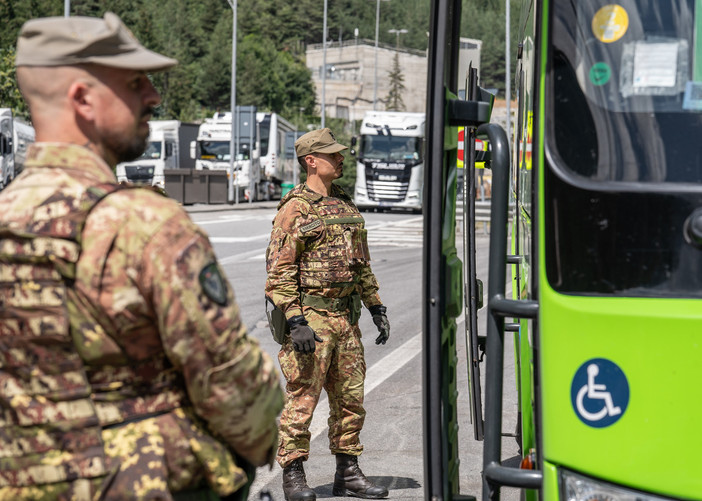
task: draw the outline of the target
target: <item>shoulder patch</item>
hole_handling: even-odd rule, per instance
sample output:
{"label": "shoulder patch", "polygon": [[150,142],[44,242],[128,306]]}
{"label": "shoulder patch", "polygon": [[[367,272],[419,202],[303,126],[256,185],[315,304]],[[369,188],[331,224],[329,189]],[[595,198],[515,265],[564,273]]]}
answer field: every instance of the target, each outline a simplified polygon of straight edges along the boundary
{"label": "shoulder patch", "polygon": [[312,230],[322,225],[322,221],[318,219],[316,220],[303,226],[299,229],[303,232],[307,232]]}
{"label": "shoulder patch", "polygon": [[215,262],[211,262],[202,269],[199,275],[199,281],[202,289],[206,296],[216,303],[223,306],[227,304],[227,290],[226,285],[217,265]]}

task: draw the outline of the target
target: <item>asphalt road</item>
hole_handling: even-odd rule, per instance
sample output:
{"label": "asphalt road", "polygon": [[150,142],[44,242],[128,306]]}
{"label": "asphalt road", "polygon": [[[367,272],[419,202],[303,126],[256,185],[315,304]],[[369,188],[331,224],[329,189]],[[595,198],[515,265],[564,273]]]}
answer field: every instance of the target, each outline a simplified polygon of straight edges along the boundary
{"label": "asphalt road", "polygon": [[[365,474],[374,482],[390,489],[389,499],[424,500],[424,475],[422,425],[421,349],[422,235],[423,220],[421,215],[401,213],[364,213],[368,230],[373,270],[379,281],[381,298],[387,307],[391,328],[391,337],[386,345],[376,346],[373,341],[377,332],[366,309],[359,322],[364,333],[367,366],[366,395],[365,403],[367,415],[361,438],[365,448],[359,463]],[[249,332],[276,361],[278,346],[272,338],[266,319],[264,303],[265,253],[276,203],[265,202],[235,206],[186,206],[192,218],[209,234],[221,264],[233,287]],[[461,494],[481,495],[482,443],[474,440],[470,416],[463,321],[459,319],[458,333],[459,435]],[[311,427],[312,437],[310,458],[305,464],[308,483],[315,491],[318,499],[336,499],[332,494],[335,460],[328,450],[327,431],[328,403],[323,393]],[[516,397],[511,344],[506,343],[505,393],[503,431],[513,432],[516,421]],[[275,501],[283,501],[282,470],[277,464],[271,469],[259,469],[249,499],[258,501],[261,490],[267,489]],[[479,231],[477,239],[479,275],[487,276],[489,238]],[[512,464],[518,460],[516,442],[509,436],[503,439],[503,459]],[[503,489],[503,500],[516,500],[519,496],[515,489]],[[484,310],[479,321],[479,330],[485,331]]]}

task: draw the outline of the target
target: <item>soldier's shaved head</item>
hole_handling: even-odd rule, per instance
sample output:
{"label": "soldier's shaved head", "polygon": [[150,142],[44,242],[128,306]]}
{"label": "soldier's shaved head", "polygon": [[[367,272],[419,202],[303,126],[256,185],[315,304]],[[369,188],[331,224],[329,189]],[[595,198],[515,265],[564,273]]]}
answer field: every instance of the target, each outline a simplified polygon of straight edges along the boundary
{"label": "soldier's shaved head", "polygon": [[66,66],[56,67],[22,66],[16,68],[17,84],[22,94],[29,106],[35,128],[39,135],[45,126],[44,121],[58,118],[55,114],[62,108],[68,109],[69,103],[69,89],[72,84],[81,78],[87,81],[92,78],[85,68],[74,66]]}

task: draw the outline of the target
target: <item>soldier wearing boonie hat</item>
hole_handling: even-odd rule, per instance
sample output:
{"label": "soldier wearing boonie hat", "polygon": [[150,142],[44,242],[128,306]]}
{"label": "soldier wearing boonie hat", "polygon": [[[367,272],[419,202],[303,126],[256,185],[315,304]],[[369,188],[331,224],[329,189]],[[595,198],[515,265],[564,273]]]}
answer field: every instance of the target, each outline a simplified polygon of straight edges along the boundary
{"label": "soldier wearing boonie hat", "polygon": [[0,363],[0,378],[11,393],[0,391],[0,405],[5,410],[0,435],[6,438],[0,475],[0,499],[88,500],[93,499],[212,499],[213,492],[223,498],[246,499],[255,466],[273,463],[277,441],[277,416],[284,400],[274,362],[246,332],[229,281],[224,277],[208,238],[176,202],[150,189],[118,184],[112,169],[117,162],[138,156],[144,149],[152,110],[161,100],[146,73],[171,68],[177,61],[144,48],[115,14],[107,13],[103,19],[83,17],[37,19],[26,22],[19,35],[16,58],[18,85],[29,105],[37,141],[28,150],[24,171],[0,193],[0,297],[14,297],[23,290],[21,301],[6,302],[0,313],[0,331],[11,345],[10,356]]}
{"label": "soldier wearing boonie hat", "polygon": [[177,64],[177,61],[147,49],[141,45],[137,39],[116,14],[107,11],[103,19],[88,17],[54,17],[29,20],[23,26],[17,43],[16,66],[59,66],[92,63],[117,68],[151,71],[165,70]]}
{"label": "soldier wearing boonie hat", "polygon": [[388,490],[369,481],[358,466],[358,456],[364,451],[359,438],[366,414],[363,406],[365,371],[364,350],[358,323],[363,304],[367,307],[379,332],[375,344],[385,344],[389,337],[390,326],[378,292],[378,283],[371,269],[364,219],[349,196],[332,181],[342,176],[345,145],[338,143],[329,127],[306,133],[295,141],[296,156],[307,174],[307,181],[295,187],[279,203],[267,252],[267,268],[266,297],[276,308],[271,316],[275,339],[282,343],[278,358],[287,383],[287,398],[280,420],[280,438],[277,460],[283,470],[283,490],[287,501],[314,501],[317,494],[308,486],[303,464],[309,457],[309,426],[323,387],[327,390],[330,406],[329,429],[329,448],[336,458],[336,469],[332,491],[335,496],[351,496],[374,499],[387,497]]}
{"label": "soldier wearing boonie hat", "polygon": [[348,149],[348,147],[342,145],[337,142],[333,134],[329,128],[324,128],[309,132],[298,138],[295,143],[296,155],[298,158],[313,153],[322,153],[333,154]]}

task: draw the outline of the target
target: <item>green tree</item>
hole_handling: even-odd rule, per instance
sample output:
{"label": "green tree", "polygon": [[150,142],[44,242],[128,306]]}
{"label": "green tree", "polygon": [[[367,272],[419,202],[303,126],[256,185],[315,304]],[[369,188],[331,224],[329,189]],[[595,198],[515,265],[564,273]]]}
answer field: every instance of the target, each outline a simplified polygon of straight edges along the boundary
{"label": "green tree", "polygon": [[12,47],[4,49],[0,49],[0,107],[5,108],[11,108],[14,115],[28,119],[29,115],[28,108],[16,85],[15,68],[14,62],[15,60],[15,49]]}
{"label": "green tree", "polygon": [[404,79],[399,62],[399,54],[396,52],[394,56],[393,65],[392,69],[388,72],[388,76],[390,83],[390,87],[389,92],[385,100],[386,110],[389,111],[405,111],[406,109],[402,96],[405,90]]}
{"label": "green tree", "polygon": [[[468,8],[462,8],[462,31],[461,36],[482,40],[479,85],[484,88],[496,88],[504,98],[505,84],[505,5],[504,0],[479,0]],[[520,0],[510,0],[510,28],[511,78],[513,83],[516,66],[516,53]],[[514,84],[511,89],[514,93]]]}

